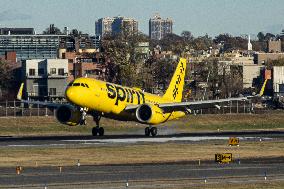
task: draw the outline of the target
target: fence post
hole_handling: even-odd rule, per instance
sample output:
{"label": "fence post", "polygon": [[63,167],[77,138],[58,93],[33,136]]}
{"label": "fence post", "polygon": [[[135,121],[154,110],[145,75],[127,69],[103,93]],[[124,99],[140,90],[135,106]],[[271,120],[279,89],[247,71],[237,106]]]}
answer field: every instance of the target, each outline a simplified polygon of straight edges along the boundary
{"label": "fence post", "polygon": [[246,106],[246,102],[244,100],[244,115],[246,112],[245,110]]}
{"label": "fence post", "polygon": [[24,107],[22,106],[24,106],[22,102],[21,104],[22,116],[24,115]]}
{"label": "fence post", "polygon": [[239,113],[238,108],[238,100],[237,103],[237,115]]}
{"label": "fence post", "polygon": [[232,112],[232,101],[230,101],[230,115]]}
{"label": "fence post", "polygon": [[249,101],[250,109],[250,113],[253,113],[253,104],[251,98]]}
{"label": "fence post", "polygon": [[16,104],[14,99],[14,117],[16,117]]}
{"label": "fence post", "polygon": [[39,117],[39,104],[37,104],[37,114],[38,112],[37,116]]}
{"label": "fence post", "polygon": [[6,99],[6,102],[5,107],[6,105],[5,109],[6,113],[6,118],[8,115],[8,109],[7,111],[8,105],[8,101]]}

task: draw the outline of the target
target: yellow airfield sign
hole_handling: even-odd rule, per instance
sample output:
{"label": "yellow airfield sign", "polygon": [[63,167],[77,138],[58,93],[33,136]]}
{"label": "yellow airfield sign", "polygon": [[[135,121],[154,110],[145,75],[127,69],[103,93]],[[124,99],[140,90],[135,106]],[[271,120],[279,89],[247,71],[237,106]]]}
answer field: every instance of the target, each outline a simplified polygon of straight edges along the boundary
{"label": "yellow airfield sign", "polygon": [[235,137],[230,137],[229,140],[229,145],[231,146],[235,146],[239,145],[239,138]]}
{"label": "yellow airfield sign", "polygon": [[232,153],[223,153],[221,154],[215,154],[215,162],[222,163],[228,163],[232,162],[233,158],[232,157]]}

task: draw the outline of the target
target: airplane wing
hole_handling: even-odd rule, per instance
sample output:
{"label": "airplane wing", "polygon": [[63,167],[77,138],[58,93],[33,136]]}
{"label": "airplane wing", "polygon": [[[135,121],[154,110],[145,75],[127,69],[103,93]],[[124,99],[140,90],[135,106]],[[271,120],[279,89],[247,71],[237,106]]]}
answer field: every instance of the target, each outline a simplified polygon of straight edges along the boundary
{"label": "airplane wing", "polygon": [[240,97],[238,98],[232,98],[222,99],[212,100],[196,101],[186,102],[170,103],[166,103],[158,104],[158,107],[162,109],[166,112],[179,111],[186,111],[190,112],[192,110],[196,110],[210,108],[215,108],[219,109],[221,108],[220,103],[234,101],[244,101],[248,99],[245,97]]}
{"label": "airplane wing", "polygon": [[[157,106],[166,112],[179,111],[189,112],[193,110],[196,110],[210,108],[215,108],[219,109],[222,107],[218,104],[225,102],[236,101],[243,101],[247,100],[247,97],[241,97],[237,98],[232,98],[213,100],[195,101],[187,102],[183,102],[165,103],[157,104]],[[129,111],[137,109],[140,106],[138,105],[129,105],[124,109]]]}
{"label": "airplane wing", "polygon": [[64,105],[60,103],[47,102],[39,101],[35,101],[23,100],[22,97],[23,88],[24,84],[22,83],[19,90],[17,95],[17,99],[21,101],[20,102],[28,104],[33,104],[45,106],[52,108],[59,108],[57,107]]}

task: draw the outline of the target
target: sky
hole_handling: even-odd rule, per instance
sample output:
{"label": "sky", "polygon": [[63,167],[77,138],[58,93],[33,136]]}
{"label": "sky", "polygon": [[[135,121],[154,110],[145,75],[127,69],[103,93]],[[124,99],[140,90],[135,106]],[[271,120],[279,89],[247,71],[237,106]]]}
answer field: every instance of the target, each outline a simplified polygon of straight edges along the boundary
{"label": "sky", "polygon": [[259,32],[270,32],[278,35],[284,27],[284,0],[0,0],[1,4],[0,15],[0,27],[31,27],[35,28],[37,33],[40,33],[51,24],[55,24],[56,27],[62,29],[66,26],[70,29],[76,28],[86,33],[95,34],[95,21],[100,18],[109,16],[110,17],[119,16],[132,17],[139,21],[139,30],[148,35],[148,21],[154,14],[159,13],[162,18],[170,18],[174,20],[173,32],[180,35],[183,30],[191,31],[195,37],[207,34],[212,37],[222,33],[228,33],[232,35],[250,35],[255,36]]}

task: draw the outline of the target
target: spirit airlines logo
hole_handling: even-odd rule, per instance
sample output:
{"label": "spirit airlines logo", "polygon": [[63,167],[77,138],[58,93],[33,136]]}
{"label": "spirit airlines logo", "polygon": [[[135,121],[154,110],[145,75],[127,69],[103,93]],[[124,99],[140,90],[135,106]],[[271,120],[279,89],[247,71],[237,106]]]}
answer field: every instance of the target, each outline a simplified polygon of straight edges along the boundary
{"label": "spirit airlines logo", "polygon": [[118,104],[120,100],[122,102],[126,100],[126,102],[133,103],[135,98],[137,98],[138,104],[145,103],[145,96],[143,92],[134,90],[133,89],[125,88],[118,86],[107,83],[106,86],[108,90],[108,97],[112,99],[116,99],[115,105],[119,105]]}
{"label": "spirit airlines logo", "polygon": [[181,75],[185,74],[184,73],[184,65],[182,61],[179,68],[179,75],[178,73],[177,77],[173,91],[173,98],[175,99],[177,95],[179,90],[178,87],[179,89],[179,84],[180,84],[182,80]]}

